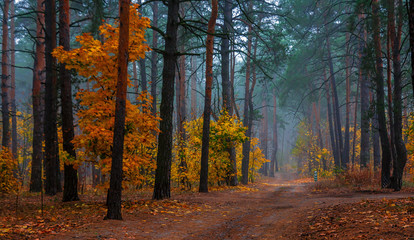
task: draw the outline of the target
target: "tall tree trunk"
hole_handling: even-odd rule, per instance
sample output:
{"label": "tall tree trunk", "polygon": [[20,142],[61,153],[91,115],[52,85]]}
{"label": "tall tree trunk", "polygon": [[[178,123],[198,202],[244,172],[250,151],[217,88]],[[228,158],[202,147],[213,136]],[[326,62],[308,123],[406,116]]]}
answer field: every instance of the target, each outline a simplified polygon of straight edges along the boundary
{"label": "tall tree trunk", "polygon": [[[74,138],[73,113],[71,79],[70,71],[65,68],[65,64],[61,64],[59,70],[61,86],[62,131],[63,141],[63,150],[66,151],[71,159],[76,159],[76,154],[74,146],[72,142]],[[65,51],[70,51],[70,29],[69,27],[70,23],[69,0],[59,0],[59,42]],[[75,201],[79,200],[77,187],[78,185],[78,180],[77,171],[74,166],[75,165],[66,162],[64,165],[64,182],[63,201]]]}
{"label": "tall tree trunk", "polygon": [[[361,121],[361,136],[360,149],[361,147],[360,154],[360,163],[361,167],[366,167],[370,160],[370,156],[369,129],[369,93],[370,83],[367,74],[368,74],[364,67],[364,63],[366,56],[366,29],[363,25],[360,30],[360,41],[359,45],[360,57],[360,68],[362,72],[361,77]],[[365,16],[363,14],[359,14],[359,19],[364,20]]]}
{"label": "tall tree trunk", "polygon": [[[265,158],[268,159],[268,119],[267,110],[266,101],[267,100],[263,99],[263,105],[264,103],[263,112],[263,135],[262,139],[263,145],[263,153]],[[269,167],[268,173],[270,177],[274,177],[274,164],[272,167],[272,164],[266,163]],[[265,95],[267,95],[266,93]]]}
{"label": "tall tree trunk", "polygon": [[212,0],[212,9],[210,18],[208,24],[207,36],[206,45],[206,79],[205,100],[203,122],[202,148],[200,178],[199,192],[208,192],[208,170],[209,144],[210,126],[211,104],[211,98],[213,75],[213,65],[214,37],[216,21],[218,13],[218,4],[217,0]]}
{"label": "tall tree trunk", "polygon": [[411,80],[413,95],[414,93],[414,0],[406,0],[407,8],[409,23],[409,34],[410,38],[409,43],[410,43],[411,63],[411,70],[412,68],[411,75]]}
{"label": "tall tree trunk", "polygon": [[[157,55],[156,51],[152,51],[151,56],[151,94],[153,102],[152,103],[152,114],[155,116],[157,112],[157,77],[158,73],[157,66]],[[154,1],[152,6],[153,12],[153,19],[152,24],[154,27],[158,27],[158,2]],[[158,48],[158,33],[155,31],[153,31],[152,40],[152,48],[154,49]]]}
{"label": "tall tree trunk", "polygon": [[162,75],[163,76],[162,95],[160,110],[160,115],[161,119],[160,124],[160,130],[157,155],[157,164],[154,189],[153,198],[158,200],[166,198],[170,198],[170,179],[171,171],[172,149],[172,139],[173,125],[172,127],[174,90],[175,72],[177,61],[177,36],[178,20],[179,0],[168,0],[168,10],[167,29],[165,43],[164,63]]}
{"label": "tall tree trunk", "polygon": [[203,133],[201,149],[201,158],[200,181],[200,185],[199,192],[208,192],[208,154],[210,139],[210,126],[211,104],[211,90],[213,82],[213,67],[214,35],[218,10],[217,4],[218,6],[217,0],[212,0],[211,5],[211,12],[210,19],[208,22],[206,46],[206,90],[204,104]]}
{"label": "tall tree trunk", "polygon": [[[224,16],[223,35],[221,43],[221,48],[222,66],[221,70],[222,84],[223,108],[227,111],[229,115],[233,115],[233,110],[231,98],[231,87],[232,89],[230,78],[230,32],[232,24],[232,1],[228,0],[225,0],[224,7]],[[229,154],[230,163],[231,167],[229,173],[230,179],[230,185],[235,187],[238,183],[237,176],[236,154],[235,147],[231,145],[227,150]]]}
{"label": "tall tree trunk", "polygon": [[342,167],[346,169],[348,164],[349,166],[350,145],[350,135],[349,131],[350,125],[350,80],[351,73],[350,54],[350,33],[346,33],[346,55],[345,59],[346,69],[346,106],[345,127],[344,141],[343,156],[343,162]]}
{"label": "tall tree trunk", "polygon": [[[315,117],[315,126],[316,124],[315,130],[317,134],[318,138],[318,144],[321,150],[322,148],[323,150],[323,144],[322,135],[320,127],[320,113],[317,109],[316,104],[317,103],[313,102],[313,110]],[[321,159],[322,163],[322,169],[325,170],[327,169],[326,163],[326,159],[324,158]]]}
{"label": "tall tree trunk", "polygon": [[11,81],[10,98],[12,122],[12,129],[11,133],[12,141],[12,154],[15,159],[17,159],[18,155],[18,150],[17,127],[17,113],[16,106],[15,91],[16,87],[15,82],[15,36],[14,32],[15,30],[15,21],[14,17],[15,13],[15,1],[11,0],[10,9],[11,14],[10,25],[10,40],[11,38],[10,47],[10,51],[11,49],[10,55],[11,71],[10,73]]}
{"label": "tall tree trunk", "polygon": [[191,115],[192,119],[196,119],[197,117],[197,76],[196,65],[194,56],[191,56]]}
{"label": "tall tree trunk", "polygon": [[[242,152],[243,156],[242,161],[242,176],[241,183],[245,185],[248,184],[249,164],[250,142],[251,130],[249,106],[250,104],[250,69],[251,61],[252,35],[252,25],[250,22],[248,25],[248,45],[246,61],[246,73],[245,90],[244,113],[243,112],[244,118],[243,123],[245,127],[247,127],[246,135],[247,139],[242,146]],[[250,1],[249,9],[251,12],[252,6],[252,1]]]}
{"label": "tall tree trunk", "polygon": [[2,121],[3,127],[2,146],[6,148],[10,148],[10,126],[9,113],[8,92],[9,84],[8,80],[9,76],[8,47],[8,24],[9,6],[10,0],[4,0],[3,10],[2,41],[2,81],[1,85],[2,97]]}
{"label": "tall tree trunk", "polygon": [[[355,97],[354,112],[354,124],[353,141],[353,145],[352,150],[353,148],[352,159],[352,164],[355,164],[356,148],[356,141],[357,125],[357,121],[358,105],[358,101],[360,82],[360,77],[359,80],[357,83],[357,89]],[[359,72],[359,75],[361,75],[361,69]]]}
{"label": "tall tree trunk", "polygon": [[332,57],[331,53],[330,40],[328,31],[327,30],[326,37],[326,42],[328,58],[328,62],[330,73],[330,77],[329,77],[332,88],[333,96],[332,95],[333,101],[333,106],[332,111],[333,109],[334,118],[335,132],[338,140],[336,144],[339,159],[340,159],[337,166],[338,167],[342,168],[342,167],[346,166],[347,162],[344,162],[343,153],[343,143],[342,132],[340,115],[340,111],[337,91],[336,86],[335,74],[334,70]]}
{"label": "tall tree trunk", "polygon": [[[273,95],[273,149],[271,163],[271,169],[275,170],[273,171],[278,171],[277,159],[278,141],[277,136],[278,138],[277,119],[277,109],[276,92],[274,92]],[[274,173],[273,172],[273,176],[271,172],[271,177],[274,177]]]}
{"label": "tall tree trunk", "polygon": [[398,30],[396,33],[394,23],[395,19],[394,14],[394,1],[388,0],[388,14],[389,20],[391,24],[390,33],[391,37],[393,40],[393,55],[394,89],[393,101],[394,105],[394,137],[396,153],[396,158],[394,162],[393,169],[393,174],[391,178],[391,186],[395,191],[399,191],[401,189],[402,185],[403,170],[407,161],[407,151],[403,140],[402,133],[402,75],[400,57],[400,49],[402,26],[402,1],[400,0],[398,2]]}
{"label": "tall tree trunk", "polygon": [[111,168],[110,183],[110,187],[108,191],[107,202],[108,211],[105,219],[111,219],[122,220],[121,208],[122,190],[122,175],[124,138],[125,126],[126,104],[127,79],[128,77],[128,57],[129,35],[129,10],[130,0],[119,0],[119,13],[120,19],[119,26],[118,60],[118,75],[116,95],[115,117]]}
{"label": "tall tree trunk", "polygon": [[[183,55],[178,58],[179,65],[178,74],[178,80],[176,84],[177,88],[176,103],[177,101],[177,133],[179,137],[178,157],[180,162],[180,171],[184,174],[180,176],[180,182],[183,188],[188,184],[188,180],[185,174],[187,171],[187,165],[184,152],[186,144],[186,133],[184,128],[184,124],[186,120],[186,76],[185,61],[186,59],[184,55]],[[179,30],[179,38],[180,52],[183,53],[185,52],[185,30],[182,26]],[[179,11],[180,19],[185,19],[185,5],[181,3]]]}
{"label": "tall tree trunk", "polygon": [[45,95],[45,113],[44,126],[45,148],[45,170],[46,175],[45,190],[46,194],[51,195],[55,195],[61,188],[58,150],[57,127],[57,83],[56,60],[51,53],[56,47],[56,17],[55,0],[45,0],[45,24],[46,28],[45,43],[46,72]]}
{"label": "tall tree trunk", "polygon": [[391,150],[391,155],[390,168],[391,170],[391,162],[394,162],[396,157],[396,153],[394,141],[395,137],[394,132],[394,123],[393,114],[394,116],[393,110],[392,95],[393,97],[392,90],[392,62],[391,64],[392,58],[391,49],[394,41],[390,34],[391,24],[389,19],[388,18],[387,25],[387,92],[388,96],[387,99],[388,105],[389,137],[390,146]]}
{"label": "tall tree trunk", "polygon": [[33,79],[32,99],[33,105],[33,140],[32,164],[30,186],[30,192],[40,192],[42,187],[42,159],[43,125],[43,104],[42,89],[41,85],[45,78],[45,57],[44,53],[45,51],[44,38],[45,34],[43,29],[44,23],[44,6],[43,4],[44,0],[37,0],[36,36],[36,43]]}
{"label": "tall tree trunk", "polygon": [[329,129],[331,144],[331,146],[334,157],[334,162],[335,166],[339,166],[340,162],[339,154],[338,149],[336,146],[335,135],[333,123],[332,118],[331,102],[330,99],[331,99],[330,94],[330,82],[327,82],[326,72],[324,68],[324,77],[326,89],[327,106],[328,112],[327,110],[328,118]]}

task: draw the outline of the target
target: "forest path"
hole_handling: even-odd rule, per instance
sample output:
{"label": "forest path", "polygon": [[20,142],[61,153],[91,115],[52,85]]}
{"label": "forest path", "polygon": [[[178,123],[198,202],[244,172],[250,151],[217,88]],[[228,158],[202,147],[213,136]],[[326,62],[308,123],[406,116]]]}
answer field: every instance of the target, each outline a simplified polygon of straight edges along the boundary
{"label": "forest path", "polygon": [[294,174],[279,173],[273,178],[268,178],[246,190],[240,191],[218,191],[207,193],[194,193],[178,195],[172,198],[172,203],[178,202],[189,209],[188,211],[166,211],[153,214],[142,212],[127,214],[123,211],[124,221],[105,221],[101,220],[80,227],[68,232],[46,237],[48,239],[212,239],[301,239],[302,227],[306,224],[309,213],[313,210],[339,204],[356,202],[366,199],[375,199],[409,197],[413,195],[408,193],[352,193],[342,194],[312,193],[307,189],[306,184],[297,179]]}

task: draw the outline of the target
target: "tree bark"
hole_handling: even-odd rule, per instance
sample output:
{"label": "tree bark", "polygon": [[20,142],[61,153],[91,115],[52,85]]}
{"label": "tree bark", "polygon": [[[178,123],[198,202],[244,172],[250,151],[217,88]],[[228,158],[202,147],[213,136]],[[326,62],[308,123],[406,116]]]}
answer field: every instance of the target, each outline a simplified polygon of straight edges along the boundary
{"label": "tree bark", "polygon": [[15,80],[16,76],[15,75],[15,33],[14,35],[15,27],[15,21],[14,17],[15,13],[15,1],[11,0],[10,9],[11,14],[10,19],[10,37],[11,41],[10,44],[10,51],[11,49],[10,56],[10,61],[11,65],[10,67],[11,71],[10,73],[11,81],[10,98],[12,122],[12,129],[11,133],[12,141],[12,154],[15,159],[17,159],[18,155],[17,122],[17,111],[16,106],[15,91],[16,87]]}
{"label": "tree bark", "polygon": [[346,69],[346,106],[345,127],[344,139],[343,158],[343,168],[347,169],[347,165],[349,165],[350,145],[350,135],[349,131],[350,125],[350,80],[351,73],[350,54],[350,33],[346,33],[346,55],[345,59]]}
{"label": "tree bark", "polygon": [[[266,101],[264,97],[263,102],[264,106],[263,107],[263,116],[264,120],[263,125],[263,136],[262,140],[263,144],[263,153],[266,159],[268,159],[268,116],[267,111]],[[267,163],[265,164],[269,165],[268,173],[270,177],[274,177],[274,165]]]}
{"label": "tree bark", "polygon": [[411,76],[411,80],[413,95],[414,93],[414,0],[406,0],[407,8],[409,23],[409,36],[410,36],[409,40],[410,44],[411,62],[411,70],[412,68]]}
{"label": "tree bark", "polygon": [[119,27],[118,60],[118,75],[116,95],[115,117],[112,156],[111,172],[110,179],[110,187],[108,191],[107,202],[108,211],[105,219],[109,219],[122,220],[121,207],[122,192],[123,156],[124,141],[125,125],[126,105],[127,77],[128,79],[128,57],[129,35],[129,10],[130,0],[119,0],[119,14],[120,18]]}
{"label": "tree bark", "polygon": [[208,24],[206,46],[206,79],[205,100],[203,122],[202,148],[201,161],[200,179],[199,192],[208,192],[208,168],[209,146],[210,125],[211,105],[211,98],[213,75],[213,61],[214,41],[214,37],[216,21],[218,13],[218,4],[217,0],[212,0],[212,9],[210,18]]}
{"label": "tree bark", "polygon": [[45,149],[45,170],[46,176],[45,189],[45,193],[49,195],[54,195],[61,189],[58,150],[57,125],[57,83],[56,60],[51,53],[56,47],[56,17],[55,0],[45,0],[45,24],[46,28],[45,43],[46,72],[45,95],[45,112],[44,127]]}
{"label": "tree bark", "polygon": [[197,117],[197,105],[198,107],[197,100],[197,76],[196,65],[194,56],[192,56],[191,59],[191,101],[191,115],[192,119],[196,119]]}
{"label": "tree bark", "polygon": [[[360,83],[360,81],[361,83],[360,78],[357,83],[357,89],[355,97],[354,112],[354,127],[353,138],[353,142],[352,164],[355,164],[356,141],[357,123],[358,104],[358,99]],[[359,75],[361,75],[361,69],[359,72]]]}
{"label": "tree bark", "polygon": [[4,0],[3,10],[2,39],[2,81],[1,85],[2,97],[2,122],[3,126],[2,145],[3,147],[8,148],[10,147],[10,134],[9,111],[8,94],[9,82],[8,80],[9,78],[8,46],[8,26],[9,10],[9,6],[10,0]]}
{"label": "tree bark", "polygon": [[393,169],[393,174],[391,178],[391,186],[395,191],[399,191],[401,189],[402,185],[403,170],[407,161],[407,151],[403,140],[402,131],[402,75],[400,57],[400,49],[402,26],[402,1],[400,0],[398,2],[398,32],[395,31],[395,27],[394,22],[395,16],[394,11],[395,9],[393,0],[388,0],[388,17],[391,24],[390,27],[390,34],[393,44],[392,49],[393,55],[394,89],[393,99],[394,107],[394,137],[396,153],[396,158],[394,162]]}
{"label": "tree bark", "polygon": [[178,20],[179,0],[168,0],[168,10],[167,29],[165,43],[164,63],[162,75],[163,77],[162,96],[160,110],[160,115],[161,119],[160,124],[160,130],[157,155],[157,167],[156,171],[153,198],[158,200],[168,198],[170,198],[170,180],[171,170],[172,148],[172,139],[173,125],[172,127],[173,109],[175,72],[177,61],[177,36]]}
{"label": "tree bark", "polygon": [[330,134],[331,146],[334,157],[334,162],[335,166],[339,166],[339,156],[338,149],[336,146],[335,135],[333,123],[332,118],[331,102],[330,99],[331,99],[330,94],[330,84],[327,80],[325,69],[324,70],[324,77],[326,89],[327,107],[328,111],[327,112],[328,116],[329,132]]}
{"label": "tree bark", "polygon": [[44,9],[43,0],[37,0],[36,36],[36,41],[35,56],[33,78],[32,98],[33,110],[33,138],[32,145],[33,149],[32,156],[32,164],[30,186],[30,192],[40,192],[42,187],[42,157],[43,127],[43,104],[42,89],[41,85],[45,78],[45,59],[44,54],[45,50],[44,39],[45,34],[43,30],[44,22]]}
{"label": "tree bark", "polygon": [[337,141],[336,146],[338,149],[338,155],[339,159],[337,167],[342,168],[347,165],[347,163],[343,157],[343,143],[342,132],[340,115],[340,111],[337,91],[336,86],[335,74],[333,64],[331,53],[330,40],[328,31],[327,30],[326,37],[326,42],[328,58],[328,62],[330,73],[330,77],[329,77],[332,89],[333,95],[333,106],[332,111],[333,109],[334,118],[335,132],[338,140]]}
{"label": "tree bark", "polygon": [[[157,112],[157,77],[158,73],[157,54],[155,51],[152,51],[151,56],[151,94],[153,102],[152,103],[152,114],[155,116]],[[158,2],[154,1],[152,6],[153,12],[153,19],[152,24],[154,27],[158,27]],[[155,31],[153,31],[152,42],[152,47],[153,49],[158,48],[158,33]]]}
{"label": "tree bark", "polygon": [[[249,106],[250,104],[250,63],[252,43],[252,25],[250,22],[248,25],[248,45],[246,61],[246,73],[245,90],[244,113],[243,112],[244,117],[243,122],[244,126],[248,128],[246,132],[246,139],[242,146],[242,152],[243,156],[242,161],[242,176],[241,183],[245,185],[248,184],[249,164],[250,142],[251,130]],[[252,1],[250,1],[249,9],[251,12],[252,6]]]}
{"label": "tree bark", "polygon": [[[273,95],[273,138],[273,149],[271,163],[271,169],[273,169],[275,171],[278,171],[277,156],[278,145],[278,141],[277,136],[278,138],[277,119],[277,108],[276,91]],[[271,177],[274,177],[274,172],[273,173],[273,175],[271,171]]]}
{"label": "tree bark", "polygon": [[[62,122],[63,150],[66,151],[71,159],[76,159],[76,154],[74,146],[72,142],[74,138],[73,113],[71,78],[70,71],[65,68],[65,64],[61,64],[59,70],[61,86],[61,100]],[[69,0],[59,0],[59,42],[63,49],[69,52],[70,48],[70,29],[69,27],[70,23]],[[64,182],[63,201],[75,201],[79,200],[77,187],[78,182],[77,170],[72,163],[64,162]]]}
{"label": "tree bark", "polygon": [[[232,22],[232,1],[228,0],[225,0],[224,5],[224,15],[223,36],[221,40],[221,49],[222,65],[221,70],[222,86],[223,108],[227,111],[229,115],[233,115],[233,110],[231,98],[231,88],[232,88],[230,80],[230,34]],[[231,186],[236,186],[238,183],[237,176],[236,153],[234,146],[230,146],[227,150],[229,154],[230,165],[229,178]]]}
{"label": "tree bark", "polygon": [[[361,128],[360,157],[360,163],[361,167],[366,167],[370,160],[370,152],[369,147],[370,149],[369,136],[369,104],[369,88],[370,83],[364,65],[364,61],[366,57],[366,29],[363,25],[360,30],[360,39],[359,48],[360,54],[360,68],[362,73],[361,76]],[[365,18],[364,14],[359,14],[359,19],[364,20]]]}

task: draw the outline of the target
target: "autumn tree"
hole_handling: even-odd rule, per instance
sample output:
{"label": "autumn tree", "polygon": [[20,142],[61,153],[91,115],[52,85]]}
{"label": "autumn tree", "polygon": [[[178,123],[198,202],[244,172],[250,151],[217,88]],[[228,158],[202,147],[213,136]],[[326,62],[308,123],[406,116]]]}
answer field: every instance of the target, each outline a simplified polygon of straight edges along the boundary
{"label": "autumn tree", "polygon": [[110,187],[108,191],[107,202],[108,211],[105,219],[113,219],[122,220],[121,208],[122,178],[123,152],[124,141],[126,96],[127,82],[128,72],[127,74],[128,60],[129,32],[129,10],[130,0],[119,0],[120,9],[119,12],[120,18],[119,23],[118,54],[118,75],[116,93],[115,120],[114,129],[111,172]]}

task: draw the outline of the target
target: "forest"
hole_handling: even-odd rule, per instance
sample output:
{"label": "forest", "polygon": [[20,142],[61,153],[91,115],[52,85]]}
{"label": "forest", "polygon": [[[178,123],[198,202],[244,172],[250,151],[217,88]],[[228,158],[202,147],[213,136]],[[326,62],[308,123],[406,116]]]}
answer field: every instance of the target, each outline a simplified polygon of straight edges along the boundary
{"label": "forest", "polygon": [[414,237],[414,24],[414,0],[72,0],[3,0],[0,4],[1,30],[0,239],[334,239],[410,239]]}

